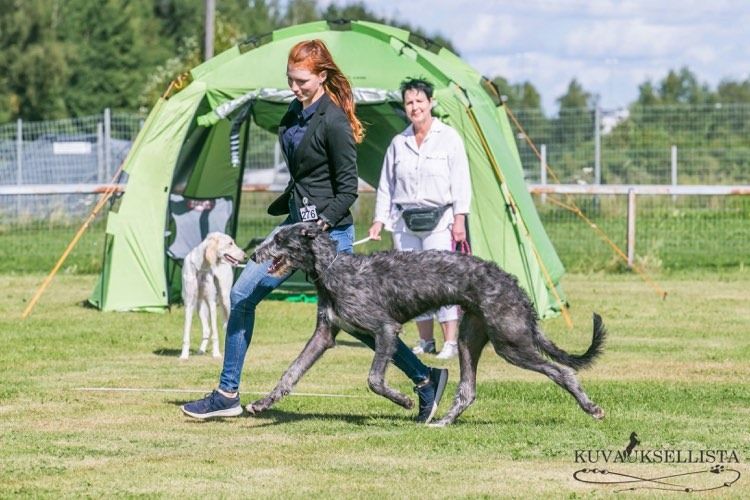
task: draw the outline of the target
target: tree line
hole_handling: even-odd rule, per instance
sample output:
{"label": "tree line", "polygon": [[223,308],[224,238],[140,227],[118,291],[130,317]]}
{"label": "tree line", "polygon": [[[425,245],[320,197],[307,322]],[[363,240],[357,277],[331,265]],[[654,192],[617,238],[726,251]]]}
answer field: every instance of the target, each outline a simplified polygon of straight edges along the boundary
{"label": "tree line", "polygon": [[[45,120],[96,114],[104,108],[128,112],[147,111],[175,76],[199,64],[202,59],[204,2],[195,0],[0,0],[0,124],[19,118],[27,120]],[[322,19],[358,19],[386,23],[406,29],[458,52],[448,39],[399,20],[379,17],[360,2],[330,5],[322,9],[312,0],[218,0],[216,4],[215,53],[220,52],[251,36],[266,33],[285,26]],[[689,104],[750,103],[750,80],[721,82],[715,90],[699,82],[695,74],[687,68],[669,71],[661,81],[641,83],[635,106],[655,106]],[[514,109],[541,110],[541,95],[530,81],[513,83],[498,75],[491,78]],[[573,78],[564,94],[557,99],[560,111],[591,109],[596,97]]]}

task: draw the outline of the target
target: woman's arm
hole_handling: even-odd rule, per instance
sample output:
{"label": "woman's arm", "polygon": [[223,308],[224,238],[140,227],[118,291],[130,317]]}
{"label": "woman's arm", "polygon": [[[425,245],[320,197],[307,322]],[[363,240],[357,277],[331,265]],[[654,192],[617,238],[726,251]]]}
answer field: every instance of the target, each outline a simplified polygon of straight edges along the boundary
{"label": "woman's arm", "polygon": [[458,133],[453,133],[452,147],[449,153],[449,162],[451,185],[451,193],[453,200],[454,219],[452,229],[452,237],[457,243],[466,240],[466,214],[470,212],[471,194],[471,184],[468,160],[464,145],[462,140]]}
{"label": "woman's arm", "polygon": [[327,151],[332,178],[332,184],[334,197],[323,212],[317,215],[331,225],[336,225],[346,214],[358,195],[357,151],[351,128],[343,113],[326,113],[326,135]]}
{"label": "woman's arm", "polygon": [[379,182],[376,195],[376,202],[373,223],[369,231],[370,238],[376,240],[380,240],[380,233],[390,216],[392,199],[393,186],[393,168],[395,161],[395,146],[392,140],[386,152],[381,170]]}

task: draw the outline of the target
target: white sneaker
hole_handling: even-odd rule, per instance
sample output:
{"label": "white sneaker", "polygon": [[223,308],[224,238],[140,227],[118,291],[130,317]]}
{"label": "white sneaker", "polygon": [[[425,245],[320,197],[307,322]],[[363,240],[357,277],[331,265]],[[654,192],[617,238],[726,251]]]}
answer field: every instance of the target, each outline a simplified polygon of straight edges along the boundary
{"label": "white sneaker", "polygon": [[449,342],[444,344],[440,352],[436,357],[439,359],[450,359],[457,356],[458,352],[457,343],[453,342]]}
{"label": "white sneaker", "polygon": [[420,339],[419,343],[411,350],[415,354],[426,354],[424,353],[432,354],[436,353],[435,341],[433,340],[426,341]]}

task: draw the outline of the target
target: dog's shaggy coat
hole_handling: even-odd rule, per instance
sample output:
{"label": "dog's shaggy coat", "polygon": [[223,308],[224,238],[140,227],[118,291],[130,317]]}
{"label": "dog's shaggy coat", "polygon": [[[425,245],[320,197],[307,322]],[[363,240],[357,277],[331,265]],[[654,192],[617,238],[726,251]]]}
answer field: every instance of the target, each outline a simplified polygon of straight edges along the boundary
{"label": "dog's shaggy coat", "polygon": [[214,358],[221,358],[218,338],[216,301],[220,302],[224,313],[225,325],[229,314],[230,300],[230,293],[233,281],[233,267],[246,258],[244,251],[238,247],[230,236],[219,232],[209,233],[199,245],[191,250],[183,261],[182,278],[182,296],[185,309],[185,315],[181,359],[188,359],[190,351],[190,334],[193,314],[197,306],[202,328],[202,339],[198,352],[204,355],[210,336],[212,340],[212,354]]}
{"label": "dog's shaggy coat", "polygon": [[490,341],[497,354],[516,366],[543,373],[571,394],[585,412],[600,420],[605,413],[588,398],[575,377],[574,370],[588,367],[600,353],[606,333],[600,317],[594,313],[593,341],[583,355],[569,355],[545,337],[538,327],[536,313],[529,298],[513,277],[494,264],[469,255],[439,251],[378,253],[369,255],[336,254],[336,243],[314,223],[299,223],[282,227],[258,247],[251,258],[257,262],[270,261],[269,273],[282,274],[293,268],[303,269],[312,276],[318,291],[318,314],[316,330],[302,352],[282,377],[275,389],[264,398],[247,406],[250,413],[262,412],[290,392],[294,385],[327,348],[333,347],[338,330],[368,332],[375,337],[376,349],[368,380],[369,386],[373,391],[406,408],[411,408],[413,403],[408,397],[386,385],[384,375],[403,324],[418,315],[444,305],[459,304],[465,312],[460,324],[458,343],[461,375],[457,392],[450,411],[434,425],[449,425],[474,401],[476,394],[476,369],[483,347]]}

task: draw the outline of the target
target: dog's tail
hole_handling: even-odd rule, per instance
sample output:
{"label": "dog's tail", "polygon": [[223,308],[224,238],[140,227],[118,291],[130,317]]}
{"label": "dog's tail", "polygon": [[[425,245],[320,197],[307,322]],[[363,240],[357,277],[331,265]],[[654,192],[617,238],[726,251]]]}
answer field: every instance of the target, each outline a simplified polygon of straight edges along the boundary
{"label": "dog's tail", "polygon": [[577,370],[589,367],[602,352],[605,338],[607,333],[601,317],[595,313],[593,315],[593,335],[592,342],[586,352],[580,355],[573,355],[566,352],[558,347],[550,340],[546,338],[538,328],[534,328],[533,340],[538,349],[547,355],[553,360]]}

